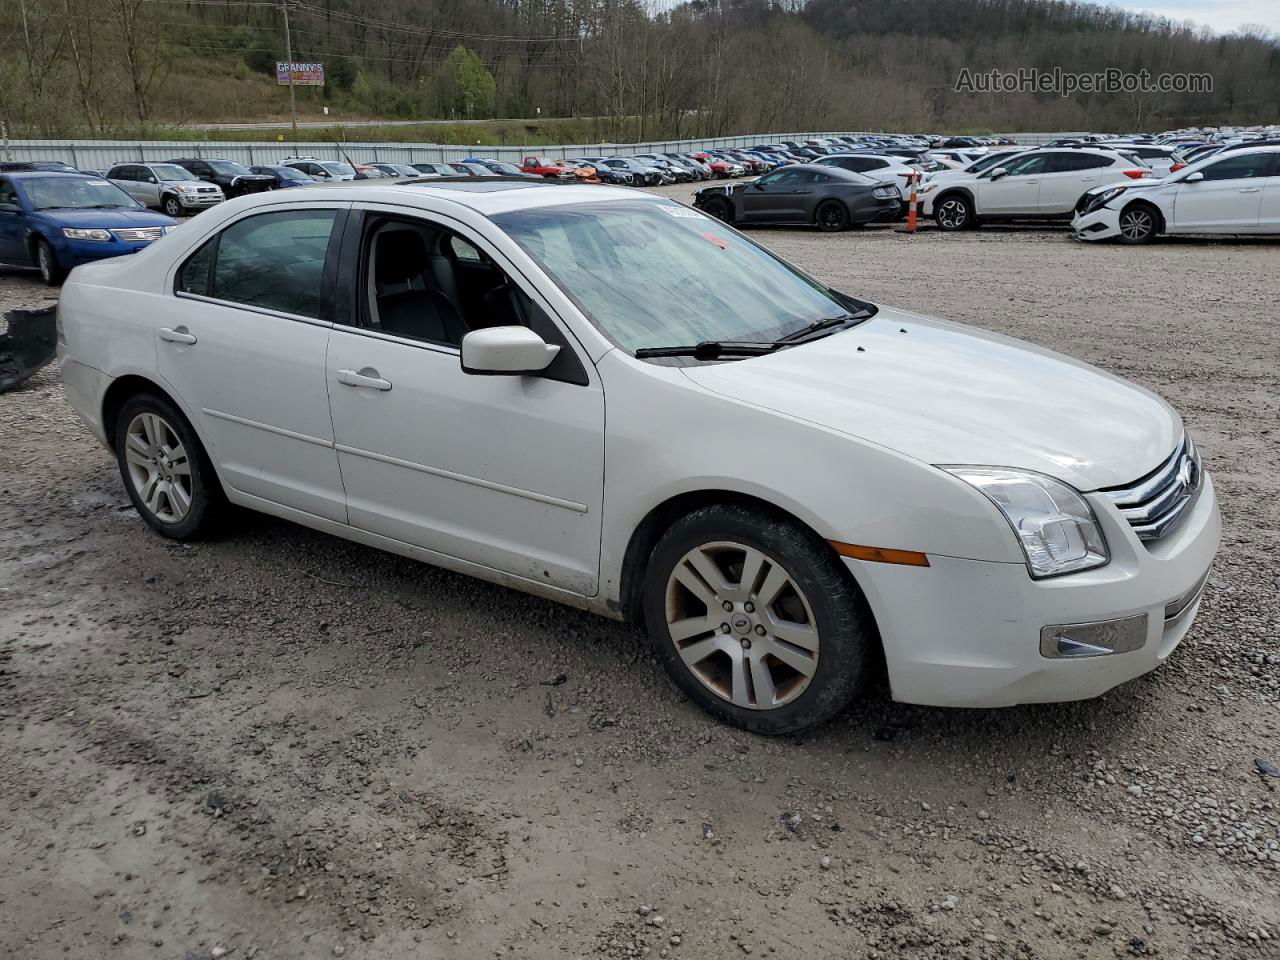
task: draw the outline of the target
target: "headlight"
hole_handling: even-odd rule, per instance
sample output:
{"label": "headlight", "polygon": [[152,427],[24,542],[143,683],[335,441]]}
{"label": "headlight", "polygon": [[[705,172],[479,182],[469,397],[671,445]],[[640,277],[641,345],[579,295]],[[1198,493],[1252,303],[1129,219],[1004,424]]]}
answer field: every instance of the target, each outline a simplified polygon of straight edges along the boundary
{"label": "headlight", "polygon": [[188,184],[179,184],[174,187],[179,193],[190,193],[196,191],[196,187]]}
{"label": "headlight", "polygon": [[935,182],[931,183],[926,182],[919,191],[920,196],[921,195],[927,194],[938,188],[939,184]]}
{"label": "headlight", "polygon": [[1116,187],[1104,191],[1091,199],[1086,206],[1086,210],[1090,211],[1098,209],[1104,206],[1112,200],[1127,192],[1125,187]]}
{"label": "headlight", "polygon": [[97,228],[64,228],[63,233],[67,238],[76,240],[109,241],[113,238],[108,230]]}
{"label": "headlight", "polygon": [[1012,468],[975,466],[940,466],[945,470],[979,490],[998,507],[1015,532],[1024,553],[1031,576],[1040,579],[1095,568],[1109,563],[1109,556],[1105,540],[1092,509],[1080,494],[1068,485],[1044,475]]}

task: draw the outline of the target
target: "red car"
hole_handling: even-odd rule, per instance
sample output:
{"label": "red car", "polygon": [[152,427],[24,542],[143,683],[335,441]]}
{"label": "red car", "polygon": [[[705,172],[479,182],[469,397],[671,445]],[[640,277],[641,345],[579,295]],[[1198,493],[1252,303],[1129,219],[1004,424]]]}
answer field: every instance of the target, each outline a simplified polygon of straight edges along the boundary
{"label": "red car", "polygon": [[732,174],[732,167],[727,161],[704,152],[697,152],[692,155],[700,161],[709,165],[714,175],[719,178],[729,178]]}
{"label": "red car", "polygon": [[531,156],[525,158],[520,168],[523,173],[536,175],[552,179],[577,179],[577,173],[575,169],[561,162],[542,157]]}

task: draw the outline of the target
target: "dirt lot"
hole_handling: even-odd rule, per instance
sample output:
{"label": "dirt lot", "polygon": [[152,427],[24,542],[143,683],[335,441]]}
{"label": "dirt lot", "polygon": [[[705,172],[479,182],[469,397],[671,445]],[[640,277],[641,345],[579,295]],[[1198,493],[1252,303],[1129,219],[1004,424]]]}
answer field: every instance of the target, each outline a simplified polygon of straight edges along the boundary
{"label": "dirt lot", "polygon": [[[1161,392],[1184,412],[1219,486],[1227,533],[1195,630],[1165,669],[1088,703],[991,711],[926,710],[874,699],[807,737],[768,741],[718,725],[683,700],[654,665],[641,636],[621,626],[272,520],[245,516],[212,543],[183,547],[151,535],[130,509],[111,459],[76,422],[52,369],[0,402],[0,951],[17,958],[162,958],[657,957],[920,958],[1280,957],[1280,779],[1261,773],[1255,760],[1280,766],[1280,443],[1280,247],[1273,243],[1177,241],[1139,249],[1077,245],[1060,232],[1012,229],[910,238],[879,227],[836,236],[763,229],[755,237],[852,294],[1001,331],[1074,354]],[[28,274],[0,269],[0,305],[31,305],[46,296]]]}

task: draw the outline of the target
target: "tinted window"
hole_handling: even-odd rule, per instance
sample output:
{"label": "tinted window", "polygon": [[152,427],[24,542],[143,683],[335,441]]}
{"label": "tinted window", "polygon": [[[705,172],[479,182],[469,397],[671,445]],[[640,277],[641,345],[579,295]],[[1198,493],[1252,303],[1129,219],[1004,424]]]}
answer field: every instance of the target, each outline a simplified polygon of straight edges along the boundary
{"label": "tinted window", "polygon": [[1046,172],[1050,173],[1079,171],[1109,166],[1113,162],[1109,158],[1093,154],[1071,153],[1057,153],[1048,155],[1046,167]]}
{"label": "tinted window", "polygon": [[1044,173],[1048,156],[1042,153],[1011,162],[1006,169],[1008,175],[1026,175]]}
{"label": "tinted window", "polygon": [[325,259],[336,214],[335,210],[301,210],[252,216],[229,227],[220,235],[210,291],[211,296],[218,299],[310,317],[319,317],[321,283]]}
{"label": "tinted window", "polygon": [[1202,169],[1203,179],[1207,181],[1267,177],[1269,173],[1272,155],[1267,153],[1233,155],[1210,165]]}
{"label": "tinted window", "polygon": [[0,205],[9,205],[18,206],[19,202],[16,192],[10,182],[6,180],[0,180]]}
{"label": "tinted window", "polygon": [[176,290],[180,292],[201,295],[207,295],[209,287],[210,274],[217,245],[216,237],[205,242],[182,266],[179,270],[176,283]]}
{"label": "tinted window", "polygon": [[108,173],[108,178],[112,179],[128,181],[134,181],[137,179],[134,167],[125,166],[121,166],[112,169]]}

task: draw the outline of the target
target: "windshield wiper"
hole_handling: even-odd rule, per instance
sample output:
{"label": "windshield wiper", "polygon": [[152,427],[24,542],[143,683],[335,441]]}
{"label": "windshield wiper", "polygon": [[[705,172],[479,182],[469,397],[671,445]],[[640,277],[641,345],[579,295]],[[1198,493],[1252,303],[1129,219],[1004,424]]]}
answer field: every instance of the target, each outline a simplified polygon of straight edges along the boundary
{"label": "windshield wiper", "polygon": [[640,348],[635,351],[635,357],[640,359],[662,357],[691,357],[701,360],[714,360],[722,357],[737,356],[743,357],[764,355],[776,351],[781,345],[777,343],[749,341],[720,341],[708,340],[692,345],[649,347]]}
{"label": "windshield wiper", "polygon": [[835,317],[819,319],[775,340],[774,344],[793,344],[807,340],[815,335],[834,328],[842,327],[849,323],[865,319],[872,315],[872,311],[860,311],[855,314],[847,314]]}

